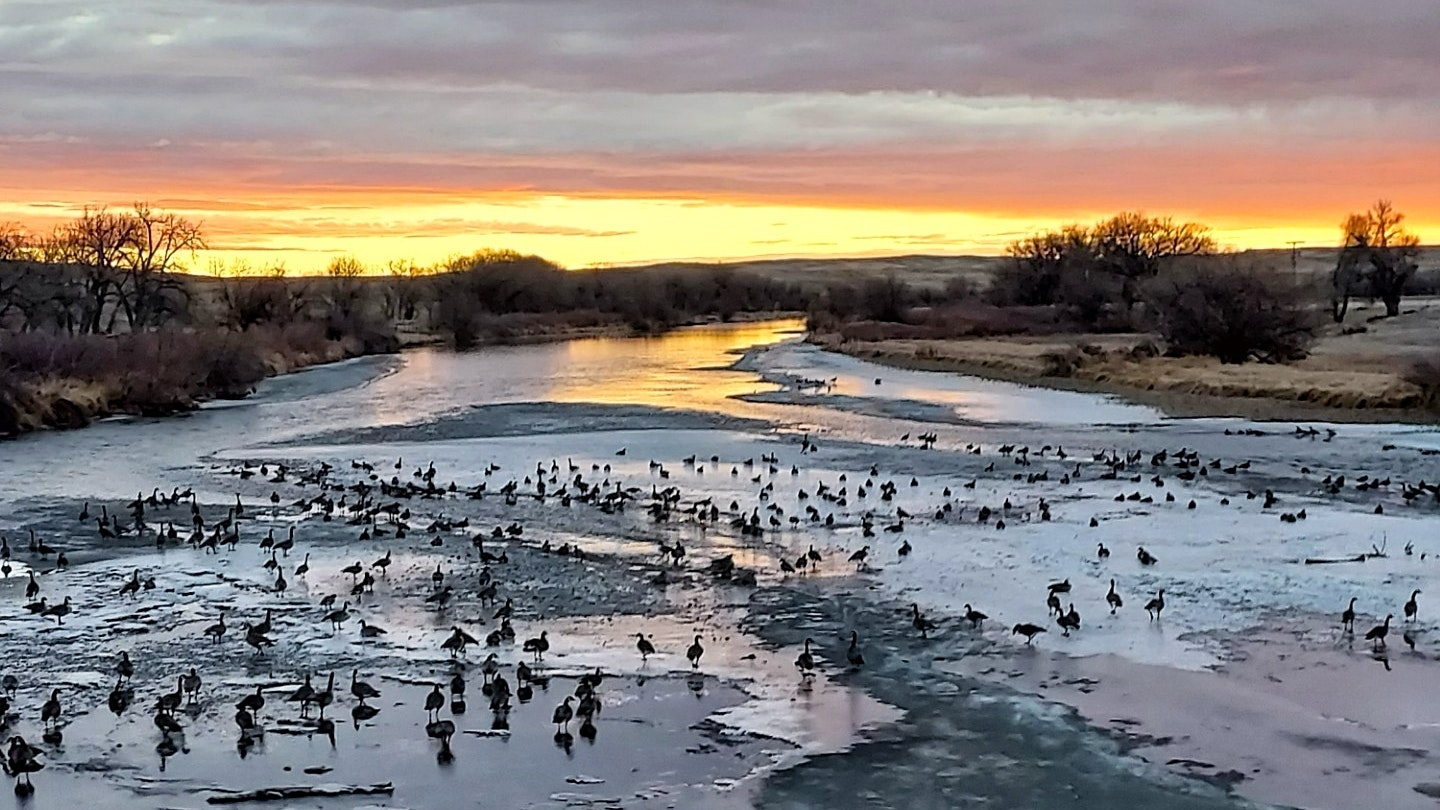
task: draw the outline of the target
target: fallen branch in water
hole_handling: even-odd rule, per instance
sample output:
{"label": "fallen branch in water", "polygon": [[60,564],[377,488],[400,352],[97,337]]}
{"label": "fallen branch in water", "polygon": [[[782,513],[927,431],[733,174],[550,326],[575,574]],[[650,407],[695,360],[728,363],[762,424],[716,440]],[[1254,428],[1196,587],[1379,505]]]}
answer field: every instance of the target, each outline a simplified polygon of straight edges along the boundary
{"label": "fallen branch in water", "polygon": [[1376,555],[1360,554],[1353,557],[1339,558],[1306,558],[1303,564],[1310,565],[1352,563],[1364,563],[1370,557]]}
{"label": "fallen branch in water", "polygon": [[241,803],[286,800],[302,798],[321,797],[329,798],[346,796],[393,795],[393,784],[387,783],[363,786],[327,785],[267,788],[251,791],[230,793],[208,797],[207,804],[237,804]]}

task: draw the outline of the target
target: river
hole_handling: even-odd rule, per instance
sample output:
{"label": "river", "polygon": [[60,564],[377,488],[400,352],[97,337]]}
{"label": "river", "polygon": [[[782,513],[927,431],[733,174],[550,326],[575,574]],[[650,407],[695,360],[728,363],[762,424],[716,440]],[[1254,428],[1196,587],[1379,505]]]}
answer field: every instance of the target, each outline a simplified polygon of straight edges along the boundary
{"label": "river", "polygon": [[[688,329],[652,338],[581,340],[462,353],[425,349],[322,367],[265,382],[254,396],[169,419],[122,418],[0,445],[1,530],[12,548],[13,571],[0,586],[0,669],[24,674],[10,729],[40,740],[39,705],[53,685],[65,688],[65,720],[26,806],[198,806],[218,791],[310,782],[394,782],[396,807],[450,807],[457,789],[483,806],[874,807],[1224,807],[1251,801],[1341,808],[1379,796],[1387,806],[1425,806],[1440,714],[1426,699],[1428,610],[1406,626],[1419,651],[1379,655],[1333,629],[1340,608],[1356,596],[1361,634],[1414,591],[1434,589],[1435,497],[1404,497],[1405,485],[1440,480],[1440,433],[1419,426],[1268,425],[1221,419],[1180,420],[1115,398],[883,367],[805,345],[789,321]],[[493,526],[511,560],[493,573],[513,598],[519,639],[546,630],[556,640],[545,666],[562,690],[596,665],[609,672],[596,742],[551,745],[548,714],[563,695],[539,696],[489,736],[462,734],[496,724],[475,693],[448,764],[424,731],[425,687],[461,672],[478,688],[480,658],[454,664],[438,644],[456,624],[482,637],[498,623],[473,596],[485,565],[469,538]],[[190,505],[152,506],[151,526],[179,525],[182,542],[157,545],[145,532],[101,539],[92,525],[101,508],[124,517],[131,498],[189,488],[210,530],[239,496],[238,548],[215,555],[184,547]],[[304,673],[339,672],[337,711],[352,712],[350,670],[383,687],[382,713],[325,734],[279,707]],[[387,517],[326,521],[312,498],[366,500],[382,481],[416,485],[432,464],[439,489],[403,496],[409,538]],[[211,684],[181,722],[191,727],[175,753],[151,722],[150,705],[191,665]],[[258,685],[271,696],[270,730],[261,746],[236,746],[232,704]],[[355,617],[333,634],[315,600],[350,590],[356,614],[389,630],[380,644],[355,638]],[[138,660],[133,709],[107,711],[111,662],[124,649]],[[1065,579],[1084,623],[1067,638],[1045,611],[1046,583]],[[60,625],[30,615],[23,590],[32,568],[53,604],[70,595],[77,610]],[[757,572],[756,588],[713,581],[705,565],[723,553]],[[370,595],[341,567],[385,554],[396,560]],[[274,650],[255,654],[239,641],[267,607],[275,612]],[[623,512],[583,502],[576,479],[632,498]],[[427,606],[437,564],[458,592],[447,613]],[[71,558],[68,571],[24,550],[31,530]],[[800,679],[793,664],[807,637],[814,638],[819,674]],[[929,641],[917,638],[904,609],[913,602],[938,624]],[[296,551],[277,558],[256,544],[296,528]],[[813,575],[779,570],[814,547],[826,560]],[[222,613],[232,617],[229,640],[208,645],[202,631]],[[158,583],[137,597],[114,595],[134,570]],[[697,675],[681,653],[695,633],[708,649]],[[507,672],[527,657],[508,640],[492,650]],[[850,629],[859,632],[865,667],[844,666]],[[1021,621],[1048,627],[1031,647],[1008,629]],[[1375,549],[1365,564],[1304,565],[1305,558],[1343,558]],[[663,521],[647,506],[667,486],[678,492]],[[1168,605],[1160,622],[1140,608],[1162,587]],[[678,540],[690,553],[676,566],[655,553]],[[1379,676],[1393,679],[1384,699],[1358,699]],[[641,662],[634,633],[650,636],[661,655]],[[977,630],[960,619],[969,604],[993,617]],[[565,544],[589,553],[580,563],[543,551]],[[1126,604],[1112,617],[1103,596],[1111,580]],[[717,522],[697,519],[698,503],[724,514]],[[1160,560],[1151,567],[1135,561],[1140,545]],[[753,514],[761,532],[737,530]],[[498,494],[511,481],[520,500]]]}

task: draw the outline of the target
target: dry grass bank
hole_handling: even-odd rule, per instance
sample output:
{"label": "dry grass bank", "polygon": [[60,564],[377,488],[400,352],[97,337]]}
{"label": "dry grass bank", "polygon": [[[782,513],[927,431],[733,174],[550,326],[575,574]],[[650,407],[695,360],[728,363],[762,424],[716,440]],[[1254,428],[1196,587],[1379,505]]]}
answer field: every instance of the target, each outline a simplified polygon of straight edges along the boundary
{"label": "dry grass bank", "polygon": [[[1238,416],[1263,420],[1394,421],[1432,423],[1440,419],[1434,388],[1423,388],[1411,379],[1415,362],[1440,354],[1440,301],[1411,302],[1402,316],[1366,323],[1364,332],[1346,334],[1339,327],[1327,326],[1308,359],[1285,365],[1253,363],[1229,366],[1211,358],[1157,356],[1151,336],[1138,334],[1104,335],[1065,333],[1037,336],[1011,335],[934,340],[903,338],[881,339],[846,339],[835,332],[812,334],[811,341],[830,349],[900,367],[947,371],[1062,388],[1118,394],[1160,408],[1176,416]],[[1356,317],[1347,326],[1353,331],[1362,319]]]}

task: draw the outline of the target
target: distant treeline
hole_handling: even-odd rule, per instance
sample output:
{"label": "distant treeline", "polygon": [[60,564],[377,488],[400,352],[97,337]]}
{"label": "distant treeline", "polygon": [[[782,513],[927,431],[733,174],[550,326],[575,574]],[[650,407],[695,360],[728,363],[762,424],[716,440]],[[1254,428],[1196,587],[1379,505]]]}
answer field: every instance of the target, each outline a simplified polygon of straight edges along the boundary
{"label": "distant treeline", "polygon": [[244,395],[265,375],[313,363],[397,349],[403,339],[441,339],[457,347],[599,330],[649,333],[700,320],[726,320],[749,313],[804,311],[809,298],[800,286],[770,277],[718,267],[702,269],[652,268],[568,271],[542,258],[509,251],[482,251],[426,267],[403,261],[369,268],[354,257],[336,257],[321,275],[294,275],[280,265],[259,267],[240,262],[208,267],[209,273],[187,273],[184,265],[206,247],[202,226],[140,203],[128,210],[93,209],[44,235],[32,235],[13,225],[0,224],[0,435],[45,426],[70,426],[107,412],[160,413],[188,408],[207,398]]}

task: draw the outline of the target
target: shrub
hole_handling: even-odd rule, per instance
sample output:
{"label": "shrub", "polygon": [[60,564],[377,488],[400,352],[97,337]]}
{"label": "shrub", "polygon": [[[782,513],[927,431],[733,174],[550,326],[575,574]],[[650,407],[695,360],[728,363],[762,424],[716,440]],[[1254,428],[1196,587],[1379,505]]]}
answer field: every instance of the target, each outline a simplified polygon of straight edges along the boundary
{"label": "shrub", "polygon": [[1296,286],[1271,271],[1252,266],[1209,261],[1176,266],[1147,285],[1148,298],[1157,330],[1173,354],[1214,356],[1225,363],[1242,363],[1252,358],[1267,362],[1283,362],[1302,358],[1313,340],[1316,323],[1315,313]]}
{"label": "shrub", "polygon": [[1440,354],[1416,359],[1404,375],[1406,381],[1416,386],[1421,390],[1424,407],[1435,407],[1440,406]]}
{"label": "shrub", "polygon": [[1071,348],[1049,351],[1041,355],[1041,360],[1043,365],[1042,372],[1044,376],[1065,378],[1073,376],[1085,362],[1085,355],[1079,348],[1071,347]]}

